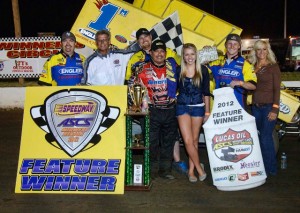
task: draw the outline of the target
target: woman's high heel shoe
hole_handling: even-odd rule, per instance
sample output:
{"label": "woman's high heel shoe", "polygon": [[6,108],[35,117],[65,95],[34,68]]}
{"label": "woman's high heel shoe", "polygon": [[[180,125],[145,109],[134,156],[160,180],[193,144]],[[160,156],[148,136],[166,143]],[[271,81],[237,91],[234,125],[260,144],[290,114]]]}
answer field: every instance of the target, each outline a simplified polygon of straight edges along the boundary
{"label": "woman's high heel shoe", "polygon": [[197,178],[194,176],[188,176],[189,182],[193,183],[197,182]]}
{"label": "woman's high heel shoe", "polygon": [[204,181],[206,179],[207,175],[205,172],[202,176],[199,176],[199,180],[202,181]]}
{"label": "woman's high heel shoe", "polygon": [[200,163],[202,164],[200,164],[204,172],[205,173],[201,176],[199,176],[199,180],[202,181],[204,181],[206,179],[207,175],[204,170],[204,164]]}

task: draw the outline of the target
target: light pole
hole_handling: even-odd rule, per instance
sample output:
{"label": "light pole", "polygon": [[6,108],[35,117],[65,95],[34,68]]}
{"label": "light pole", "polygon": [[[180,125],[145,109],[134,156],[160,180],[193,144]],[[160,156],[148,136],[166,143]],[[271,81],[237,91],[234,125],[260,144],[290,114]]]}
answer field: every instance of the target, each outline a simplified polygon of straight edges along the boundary
{"label": "light pole", "polygon": [[286,24],[287,9],[287,0],[284,0],[284,38],[286,38],[286,26],[287,22]]}

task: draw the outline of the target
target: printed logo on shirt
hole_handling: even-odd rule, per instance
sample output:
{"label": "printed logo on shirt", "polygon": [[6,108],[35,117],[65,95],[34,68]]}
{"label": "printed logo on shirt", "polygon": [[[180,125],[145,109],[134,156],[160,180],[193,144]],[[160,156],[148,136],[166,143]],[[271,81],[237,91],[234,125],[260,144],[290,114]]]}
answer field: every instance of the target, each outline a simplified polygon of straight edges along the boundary
{"label": "printed logo on shirt", "polygon": [[113,65],[114,63],[116,67],[119,66],[121,66],[120,61],[121,60],[117,59],[113,61]]}
{"label": "printed logo on shirt", "polygon": [[60,73],[58,74],[65,75],[76,75],[81,74],[83,73],[83,69],[82,68],[78,68],[73,67],[69,68],[63,68],[58,71]]}
{"label": "printed logo on shirt", "polygon": [[237,65],[235,65],[234,68],[238,69],[242,69],[243,66]]}
{"label": "printed logo on shirt", "polygon": [[240,73],[237,71],[233,69],[225,68],[220,68],[222,69],[218,70],[218,74],[220,75],[227,76],[237,77],[240,76]]}

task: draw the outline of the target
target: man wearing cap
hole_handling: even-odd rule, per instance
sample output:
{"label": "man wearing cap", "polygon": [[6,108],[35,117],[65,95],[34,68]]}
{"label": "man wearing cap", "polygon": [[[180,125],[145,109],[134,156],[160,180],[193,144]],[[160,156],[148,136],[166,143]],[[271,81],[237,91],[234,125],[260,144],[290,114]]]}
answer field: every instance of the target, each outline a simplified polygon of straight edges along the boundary
{"label": "man wearing cap", "polygon": [[[152,37],[149,31],[145,28],[140,28],[136,33],[137,44],[138,43],[141,50],[132,55],[127,65],[126,76],[125,78],[126,82],[130,81],[132,76],[134,76],[134,74],[135,70],[139,68],[143,63],[150,61],[151,58],[150,53],[151,46],[152,42]],[[187,164],[183,161],[181,161],[180,157],[180,153],[179,138],[180,136],[178,131],[175,145],[174,146],[174,161],[173,163],[174,169],[180,173],[186,174],[187,172]],[[177,64],[180,65],[180,57],[176,52],[171,49],[167,47],[166,50],[166,58],[174,58]],[[143,120],[140,120],[140,123],[143,124]]]}
{"label": "man wearing cap", "polygon": [[226,48],[226,52],[225,56],[220,56],[218,60],[209,63],[209,67],[212,72],[216,84],[216,88],[220,88],[225,86],[229,86],[234,88],[234,93],[241,106],[245,108],[246,104],[246,98],[247,98],[246,94],[247,90],[256,90],[256,76],[253,68],[251,64],[242,57],[240,53],[241,43],[241,39],[239,35],[235,34],[229,34],[226,38],[225,46]]}
{"label": "man wearing cap", "polygon": [[[150,52],[152,41],[152,37],[149,31],[145,28],[140,28],[136,33],[136,38],[141,50],[132,55],[127,65],[126,76],[126,80],[128,81],[132,75],[132,72],[141,64],[139,63],[147,62],[150,60],[151,56],[150,57]],[[166,51],[166,58],[170,58],[170,57],[174,58],[177,64],[180,64],[180,58],[177,54],[176,52],[169,48],[167,48]]]}
{"label": "man wearing cap", "polygon": [[164,42],[160,40],[157,40],[152,43],[150,53],[151,57],[148,62],[142,64],[139,68],[137,77],[147,89],[149,97],[149,102],[148,102],[150,114],[150,155],[151,177],[154,178],[157,172],[160,177],[168,179],[174,179],[171,173],[172,160],[173,156],[173,150],[177,128],[177,123],[175,115],[175,100],[177,83],[175,78],[175,74],[177,65],[173,58],[166,59],[166,46]]}
{"label": "man wearing cap", "polygon": [[80,54],[76,53],[75,50],[76,38],[72,32],[67,31],[62,34],[61,41],[61,51],[49,57],[49,59],[45,62],[42,73],[39,78],[38,84],[42,85],[51,86],[74,86],[80,84],[81,80],[83,76],[83,64],[86,58]]}
{"label": "man wearing cap", "polygon": [[126,68],[128,61],[134,52],[130,50],[126,51],[126,50],[110,50],[111,40],[111,33],[107,30],[99,30],[95,36],[95,40],[97,49],[92,55],[87,58],[85,65],[84,73],[84,77],[81,83],[88,85],[124,85]]}

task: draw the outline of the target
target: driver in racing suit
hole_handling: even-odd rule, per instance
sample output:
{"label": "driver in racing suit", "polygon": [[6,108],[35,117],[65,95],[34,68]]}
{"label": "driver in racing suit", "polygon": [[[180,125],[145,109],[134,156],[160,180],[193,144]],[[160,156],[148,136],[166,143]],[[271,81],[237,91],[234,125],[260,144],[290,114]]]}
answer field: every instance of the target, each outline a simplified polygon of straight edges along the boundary
{"label": "driver in racing suit", "polygon": [[241,47],[241,39],[239,35],[235,34],[229,34],[226,39],[225,45],[226,49],[226,53],[225,56],[220,56],[218,60],[210,62],[208,66],[212,73],[216,84],[216,89],[227,86],[234,88],[234,93],[238,101],[244,109],[246,105],[246,98],[247,98],[246,94],[247,90],[256,90],[256,76],[254,72],[253,66],[240,55],[239,51]]}
{"label": "driver in racing suit", "polygon": [[152,43],[150,52],[151,56],[150,61],[141,65],[137,75],[138,78],[147,89],[149,97],[149,102],[148,102],[150,114],[150,158],[151,178],[155,178],[157,172],[160,177],[171,180],[175,178],[171,173],[173,153],[173,149],[177,132],[177,122],[175,114],[175,100],[177,84],[175,77],[177,64],[173,58],[166,59],[166,46],[164,42],[160,40],[157,40]]}
{"label": "driver in racing suit", "polygon": [[80,84],[81,80],[83,76],[83,65],[86,58],[80,54],[79,54],[74,51],[75,50],[76,38],[72,32],[67,31],[62,34],[61,40],[61,44],[62,50],[56,54],[52,55],[46,62],[44,65],[43,70],[39,78],[38,85],[54,86],[74,86]]}

